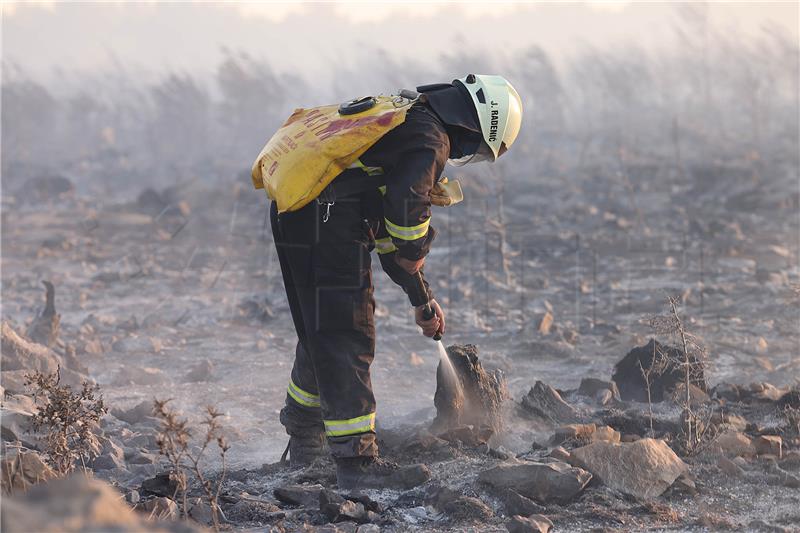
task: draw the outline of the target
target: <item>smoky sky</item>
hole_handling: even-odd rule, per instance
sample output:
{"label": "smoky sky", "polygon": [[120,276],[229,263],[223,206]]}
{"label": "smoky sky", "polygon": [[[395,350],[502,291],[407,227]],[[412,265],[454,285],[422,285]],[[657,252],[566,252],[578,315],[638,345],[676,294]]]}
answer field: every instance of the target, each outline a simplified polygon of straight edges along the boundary
{"label": "smoky sky", "polygon": [[[27,75],[68,84],[72,74],[112,67],[156,76],[166,71],[190,72],[197,76],[212,72],[226,49],[242,51],[264,60],[278,70],[303,76],[320,84],[331,83],[338,71],[380,48],[394,61],[433,66],[439,56],[469,49],[478,65],[501,64],[519,50],[534,45],[542,47],[558,61],[589,47],[623,48],[632,43],[646,49],[680,43],[671,27],[682,6],[672,3],[546,3],[542,4],[460,3],[251,4],[237,3],[116,3],[71,3],[7,4],[3,9],[2,37],[4,69],[23,69]],[[796,41],[798,32],[798,4],[753,2],[707,5],[708,23],[742,35],[742,39],[764,30],[786,32]]]}

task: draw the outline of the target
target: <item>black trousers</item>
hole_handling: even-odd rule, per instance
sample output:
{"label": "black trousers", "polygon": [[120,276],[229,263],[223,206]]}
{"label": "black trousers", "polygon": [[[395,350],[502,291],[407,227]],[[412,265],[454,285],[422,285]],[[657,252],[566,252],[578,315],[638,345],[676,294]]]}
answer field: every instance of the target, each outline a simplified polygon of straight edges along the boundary
{"label": "black trousers", "polygon": [[339,199],[331,206],[328,221],[322,222],[327,207],[314,201],[299,210],[278,215],[275,203],[271,204],[271,224],[287,296],[298,339],[293,367],[281,421],[290,435],[318,434],[325,431],[333,457],[377,456],[375,432],[375,403],[369,372],[375,348],[374,305],[370,252],[374,247],[374,235],[369,208],[372,192],[356,196]]}

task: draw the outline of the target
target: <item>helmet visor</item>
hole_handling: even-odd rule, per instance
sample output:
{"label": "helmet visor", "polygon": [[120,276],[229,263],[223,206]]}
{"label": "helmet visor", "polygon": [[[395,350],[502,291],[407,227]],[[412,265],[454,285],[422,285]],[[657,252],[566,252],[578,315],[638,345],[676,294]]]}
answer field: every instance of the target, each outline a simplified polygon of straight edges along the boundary
{"label": "helmet visor", "polygon": [[493,162],[495,159],[494,155],[490,147],[482,140],[474,154],[470,154],[456,159],[449,159],[448,161],[451,165],[458,166],[462,166],[471,163],[475,163],[485,161]]}

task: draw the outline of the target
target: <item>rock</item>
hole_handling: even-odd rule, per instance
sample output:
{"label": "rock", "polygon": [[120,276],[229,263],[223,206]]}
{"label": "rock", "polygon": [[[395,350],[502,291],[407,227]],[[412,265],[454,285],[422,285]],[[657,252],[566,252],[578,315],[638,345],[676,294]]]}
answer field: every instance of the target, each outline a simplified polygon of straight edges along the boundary
{"label": "rock", "polygon": [[556,428],[553,436],[551,439],[551,444],[558,445],[568,441],[580,441],[589,442],[596,430],[596,426],[593,422],[592,424],[572,424]]}
{"label": "rock", "polygon": [[125,459],[123,449],[117,444],[110,439],[100,436],[99,441],[102,446],[100,455],[91,462],[91,467],[96,470],[108,470],[116,468],[125,468]]}
{"label": "rock", "polygon": [[546,517],[540,514],[533,514],[527,517],[518,515],[512,516],[511,520],[505,524],[509,533],[548,533],[553,526],[553,523]]}
{"label": "rock", "polygon": [[45,174],[35,177],[26,183],[26,187],[20,192],[24,197],[36,202],[48,202],[62,200],[74,195],[75,187],[71,180],[66,176],[57,174]]}
{"label": "rock", "polygon": [[446,487],[435,488],[428,502],[450,516],[453,520],[483,520],[491,518],[494,514],[491,508],[478,498],[471,497]]}
{"label": "rock", "polygon": [[3,321],[0,330],[2,337],[1,345],[3,365],[3,371],[13,370],[38,371],[47,374],[53,374],[64,364],[61,358],[46,346],[24,339],[13,330],[7,322]]}
{"label": "rock", "polygon": [[718,462],[718,466],[722,472],[729,476],[738,478],[744,476],[745,474],[744,470],[737,464],[726,457],[722,456]]}
{"label": "rock", "polygon": [[539,323],[538,329],[539,333],[546,336],[550,333],[554,320],[553,314],[546,310]]}
{"label": "rock", "polygon": [[25,447],[34,449],[38,448],[39,439],[33,434],[31,425],[33,416],[33,412],[17,406],[9,405],[5,405],[0,412],[0,433],[3,441],[10,442],[20,441]]}
{"label": "rock", "polygon": [[450,428],[437,436],[450,443],[461,443],[466,446],[477,446],[485,443],[491,438],[494,433],[493,427],[487,426],[477,427],[470,425],[464,425]]}
{"label": "rock", "polygon": [[800,470],[800,452],[792,451],[785,454],[783,459],[780,463],[780,467],[786,470]]}
{"label": "rock", "polygon": [[210,505],[201,498],[194,498],[189,501],[189,509],[188,514],[192,519],[201,524],[208,525],[212,524],[213,520],[212,515],[212,509]]}
{"label": "rock", "polygon": [[737,431],[742,432],[746,429],[748,424],[747,420],[740,416],[731,414],[728,414],[723,417],[723,423],[728,425],[731,428]]}
{"label": "rock", "polygon": [[109,454],[103,454],[93,459],[91,463],[91,468],[95,470],[111,470],[117,468],[125,469],[125,461],[113,455]]}
{"label": "rock", "polygon": [[134,505],[138,503],[141,499],[139,492],[135,490],[130,490],[125,496],[126,501],[131,504]]}
{"label": "rock", "polygon": [[786,393],[786,389],[780,389],[769,383],[752,383],[750,386],[750,399],[762,402],[779,402]]}
{"label": "rock", "polygon": [[161,369],[148,367],[140,367],[129,365],[125,365],[118,373],[112,383],[116,386],[136,385],[151,386],[164,385],[170,382],[169,378]]}
{"label": "rock", "polygon": [[597,392],[594,397],[598,404],[604,406],[609,404],[614,398],[612,391],[605,389]]}
{"label": "rock", "polygon": [[47,481],[56,477],[55,473],[41,458],[38,453],[30,451],[19,451],[17,454],[5,456],[0,464],[2,475],[1,483],[3,494],[10,494],[17,491],[23,491],[38,483]]}
{"label": "rock", "polygon": [[257,294],[243,299],[237,308],[238,313],[237,320],[244,322],[254,322],[262,324],[266,324],[273,320],[275,316],[271,303],[267,295],[263,294]]}
{"label": "rock", "polygon": [[479,474],[478,481],[498,489],[505,490],[511,489],[526,497],[541,502],[555,501],[560,502],[568,502],[581,492],[591,479],[592,475],[580,468],[573,467],[565,463],[553,462],[548,464],[514,460],[502,463]]}
{"label": "rock", "polygon": [[269,502],[246,499],[242,499],[226,510],[225,515],[230,521],[237,522],[268,522],[285,517],[285,514],[275,505]]}
{"label": "rock", "polygon": [[602,426],[597,428],[595,432],[591,436],[591,441],[599,441],[617,443],[621,442],[621,433],[608,426]]}
{"label": "rock", "polygon": [[742,456],[751,456],[755,454],[755,449],[750,438],[746,435],[740,432],[732,430],[727,430],[717,436],[710,444],[708,449],[710,453],[722,455],[730,458]]}
{"label": "rock", "polygon": [[524,410],[537,416],[556,423],[568,423],[577,421],[578,414],[574,407],[564,401],[558,392],[548,385],[538,380],[530,390],[527,395],[522,398],[521,406]]}
{"label": "rock", "polygon": [[319,510],[332,522],[340,522],[353,521],[359,523],[364,523],[368,521],[367,511],[362,503],[346,499],[332,491],[322,490],[319,494]]}
{"label": "rock", "polygon": [[125,410],[115,408],[111,410],[111,414],[118,419],[131,424],[136,424],[144,422],[151,418],[153,415],[154,404],[152,400],[146,400],[129,409]]}
{"label": "rock", "polygon": [[508,396],[505,379],[501,372],[497,371],[491,374],[485,371],[478,359],[477,348],[473,345],[452,345],[447,348],[447,354],[460,385],[460,389],[453,381],[453,377],[440,362],[437,368],[437,386],[434,399],[437,414],[432,425],[432,432],[436,434],[449,428],[466,425],[477,427],[490,426],[495,432],[502,429],[500,410],[503,402]]}
{"label": "rock", "polygon": [[141,485],[141,492],[145,494],[151,494],[159,496],[172,497],[176,494],[179,485],[177,475],[171,472],[158,473],[155,477],[143,481]]}
{"label": "rock", "polygon": [[[652,402],[660,402],[670,397],[670,393],[676,389],[679,384],[683,382],[683,374],[678,363],[684,360],[684,353],[679,348],[663,345],[653,339],[645,346],[634,348],[621,360],[615,366],[615,371],[611,379],[617,384],[622,399],[642,402],[646,402],[648,398],[645,379],[642,373],[642,368],[646,371],[653,367],[651,378],[650,394]],[[707,390],[702,364],[692,355],[689,360],[698,368],[692,372],[691,383],[697,386],[703,391]],[[662,360],[665,364],[659,365]]]}
{"label": "rock", "polygon": [[[696,406],[704,404],[710,401],[709,395],[699,387],[690,383],[689,388],[689,402],[691,406]],[[672,394],[673,401],[678,405],[684,405],[686,402],[686,391],[685,383],[679,383]]]}
{"label": "rock", "polygon": [[4,368],[0,375],[0,379],[6,394],[25,394],[30,392],[30,387],[26,384],[27,380],[26,376],[31,372],[28,370],[8,370]]}
{"label": "rock", "polygon": [[774,456],[779,460],[782,456],[782,440],[780,436],[763,435],[756,438],[753,442],[757,455],[770,455]]}
{"label": "rock", "polygon": [[362,524],[356,529],[356,533],[380,533],[381,529],[378,525],[374,524]]}
{"label": "rock", "polygon": [[440,509],[455,520],[485,520],[491,518],[494,514],[491,508],[478,498],[468,496],[464,495],[460,495],[444,504]]}
{"label": "rock", "polygon": [[614,398],[619,398],[620,396],[616,383],[595,378],[583,378],[578,389],[578,393],[584,396],[592,398],[596,398],[598,393],[608,391],[612,394]]}
{"label": "rock", "polygon": [[788,407],[796,409],[800,408],[800,388],[796,387],[789,390],[778,400],[777,405],[779,408],[784,409]]}
{"label": "rock", "polygon": [[570,454],[567,450],[560,446],[557,446],[550,451],[549,456],[557,460],[564,462],[569,462]]}
{"label": "rock", "polygon": [[719,383],[713,390],[713,396],[731,402],[738,402],[741,398],[741,393],[739,388],[736,384],[726,383]]}
{"label": "rock", "polygon": [[682,474],[688,471],[688,467],[664,441],[648,438],[631,443],[618,443],[596,442],[589,445],[572,451],[573,464],[576,464],[589,471],[603,483],[613,489],[638,498],[651,499],[660,495]]}
{"label": "rock", "polygon": [[149,465],[157,463],[158,459],[156,455],[140,451],[136,451],[136,452],[127,456],[127,462],[132,465]]}
{"label": "rock", "polygon": [[533,514],[544,512],[546,508],[538,504],[529,498],[522,495],[512,489],[507,489],[501,493],[499,497],[503,503],[507,516],[520,515],[527,516]]}
{"label": "rock", "polygon": [[210,381],[212,377],[214,368],[213,364],[209,359],[205,359],[194,366],[187,374],[184,379],[184,381],[189,383]]}
{"label": "rock", "polygon": [[142,502],[136,505],[135,510],[144,513],[150,518],[160,520],[178,520],[180,516],[180,512],[177,503],[171,499],[166,497],[158,497]]}
{"label": "rock", "polygon": [[292,505],[310,508],[315,508],[319,505],[320,499],[320,495],[324,489],[322,485],[317,484],[313,485],[289,485],[275,488],[273,492],[274,496],[280,501]]}
{"label": "rock", "polygon": [[58,339],[60,328],[60,315],[56,312],[54,298],[55,300],[55,290],[53,284],[49,281],[41,281],[46,288],[45,299],[45,305],[43,309],[34,319],[26,331],[26,336],[34,342],[49,347],[55,345]]}
{"label": "rock", "polygon": [[29,533],[35,531],[61,531],[68,532],[91,531],[112,531],[120,533],[129,533],[155,530],[152,524],[147,523],[127,506],[119,493],[106,483],[99,480],[76,474],[67,478],[57,479],[35,486],[25,493],[18,496],[6,497],[2,499],[2,515],[0,527],[4,533]]}

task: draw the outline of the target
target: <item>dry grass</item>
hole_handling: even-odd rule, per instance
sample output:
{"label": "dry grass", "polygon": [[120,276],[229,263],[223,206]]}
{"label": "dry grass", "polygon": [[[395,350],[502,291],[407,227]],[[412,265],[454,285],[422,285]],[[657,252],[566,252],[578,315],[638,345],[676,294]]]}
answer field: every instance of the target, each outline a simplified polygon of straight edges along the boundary
{"label": "dry grass", "polygon": [[26,385],[33,389],[33,396],[38,408],[32,419],[32,426],[35,431],[45,430],[45,447],[43,454],[48,462],[58,474],[64,475],[72,471],[79,462],[86,471],[86,463],[92,458],[97,456],[100,445],[93,429],[102,416],[107,412],[102,396],[98,395],[99,386],[84,382],[78,391],[73,391],[69,385],[60,385],[60,369],[51,375],[38,372],[26,375]]}
{"label": "dry grass", "polygon": [[[211,510],[212,522],[215,532],[220,530],[218,501],[226,474],[226,454],[230,447],[223,433],[220,421],[222,414],[211,406],[207,407],[204,419],[201,423],[205,431],[199,446],[191,446],[192,431],[187,420],[180,417],[179,413],[167,404],[171,400],[155,400],[153,414],[162,422],[157,438],[160,454],[167,459],[177,480],[177,488],[173,498],[175,500],[180,492],[182,513],[185,519],[188,513],[188,503],[187,498],[189,473],[193,474],[203,491]],[[201,464],[206,452],[212,444],[216,444],[221,460],[222,470],[214,483],[202,471]]]}

